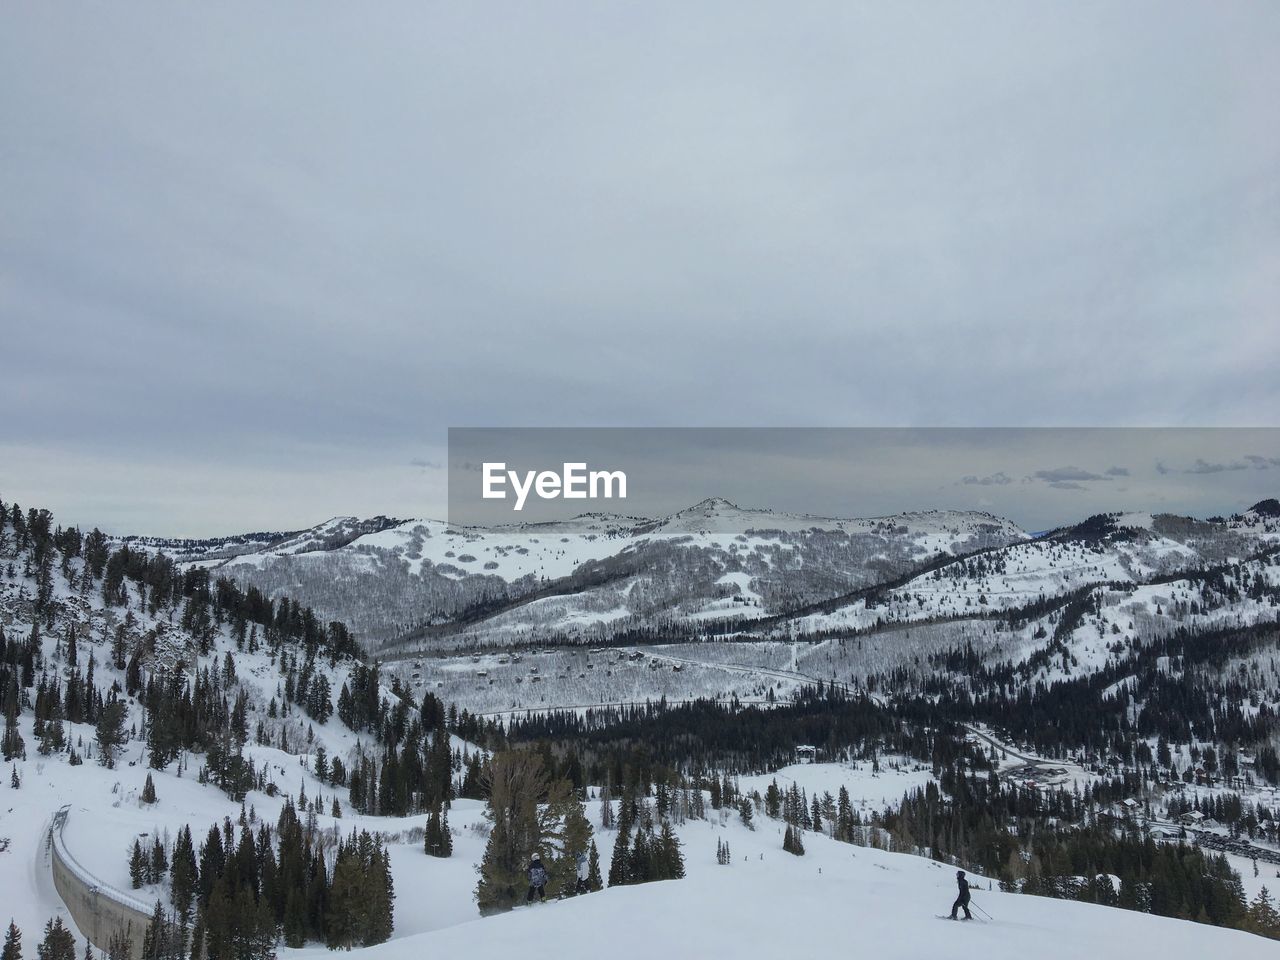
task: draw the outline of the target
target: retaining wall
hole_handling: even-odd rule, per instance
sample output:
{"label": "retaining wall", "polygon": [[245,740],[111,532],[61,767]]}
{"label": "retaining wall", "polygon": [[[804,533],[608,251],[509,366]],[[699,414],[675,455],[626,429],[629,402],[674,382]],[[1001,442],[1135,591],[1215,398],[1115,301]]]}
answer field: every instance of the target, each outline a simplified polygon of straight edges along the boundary
{"label": "retaining wall", "polygon": [[130,960],[140,960],[144,935],[155,907],[101,882],[77,862],[65,845],[62,832],[71,810],[68,805],[55,813],[46,839],[49,851],[54,885],[80,931],[101,951],[107,952],[114,936],[122,933],[130,946]]}

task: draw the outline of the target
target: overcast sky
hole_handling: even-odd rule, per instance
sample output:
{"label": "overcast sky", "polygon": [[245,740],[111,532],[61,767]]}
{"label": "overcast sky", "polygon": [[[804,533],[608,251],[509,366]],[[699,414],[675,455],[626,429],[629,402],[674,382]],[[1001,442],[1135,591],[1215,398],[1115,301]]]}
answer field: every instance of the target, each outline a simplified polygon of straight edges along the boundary
{"label": "overcast sky", "polygon": [[449,425],[1276,425],[1280,408],[1280,3],[1251,3],[630,3],[418,3],[13,4],[0,35],[0,498],[50,506],[64,519],[119,531],[195,535],[304,526],[336,513],[442,514]]}
{"label": "overcast sky", "polygon": [[[1241,512],[1280,491],[1280,428],[940,428],[466,429],[449,431],[449,521],[472,525],[564,519],[588,511],[647,517],[664,516],[716,495],[739,505],[828,517],[875,517],[926,509],[980,510],[1005,516],[1029,531],[1052,529],[1101,512],[1142,511],[1203,517]],[[564,477],[566,463],[584,463],[577,473],[622,471],[626,478],[626,501],[598,486],[596,499],[539,498],[528,473],[547,470]],[[484,498],[485,463],[503,462],[507,469],[489,471],[507,478],[491,490],[500,497]],[[742,516],[742,530],[760,526],[760,520]],[[526,491],[517,513],[515,484]]]}

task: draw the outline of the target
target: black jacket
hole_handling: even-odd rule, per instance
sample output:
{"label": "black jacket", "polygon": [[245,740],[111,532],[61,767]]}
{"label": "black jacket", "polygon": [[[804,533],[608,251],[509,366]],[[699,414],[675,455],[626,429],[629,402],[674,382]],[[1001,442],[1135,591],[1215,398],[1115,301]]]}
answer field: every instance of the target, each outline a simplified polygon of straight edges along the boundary
{"label": "black jacket", "polygon": [[967,878],[958,876],[957,880],[959,892],[958,900],[966,904],[970,899],[970,892]]}

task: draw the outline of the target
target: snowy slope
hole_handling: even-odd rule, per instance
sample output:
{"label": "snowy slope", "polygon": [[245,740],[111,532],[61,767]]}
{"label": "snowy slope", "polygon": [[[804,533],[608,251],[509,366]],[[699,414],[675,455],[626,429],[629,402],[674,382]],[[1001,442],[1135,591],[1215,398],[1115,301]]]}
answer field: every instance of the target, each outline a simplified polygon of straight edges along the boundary
{"label": "snowy slope", "polygon": [[[558,636],[600,640],[662,624],[694,635],[763,619],[785,615],[790,636],[864,630],[879,623],[923,622],[1010,609],[1103,582],[1134,583],[1242,559],[1280,543],[1280,522],[1265,501],[1243,514],[1213,522],[1133,510],[1098,517],[1034,540],[1002,518],[979,512],[924,511],[880,518],[841,519],[741,508],[723,499],[710,499],[657,521],[597,513],[554,524],[515,524],[492,528],[455,528],[438,521],[337,518],[303,534],[219,561],[219,570],[274,594],[287,592],[352,625],[373,647],[393,640],[385,652],[460,649],[476,645],[538,642]],[[923,568],[927,571],[869,606],[861,596],[842,606],[832,601]],[[975,572],[973,562],[934,569],[937,558],[983,555],[987,564]]]}
{"label": "snowy slope", "polygon": [[1057,597],[1090,585],[1112,583],[1138,584],[1175,574],[1243,560],[1280,544],[1280,536],[1268,525],[1212,524],[1160,515],[1115,514],[1112,533],[1096,538],[1077,535],[1044,538],[1008,546],[977,559],[961,559],[923,574],[869,602],[863,598],[834,609],[796,618],[787,625],[791,633],[803,635],[829,631],[866,629],[877,624],[922,622],[949,617],[971,617],[1024,607],[1040,599]]}
{"label": "snowy slope", "polygon": [[[611,889],[560,903],[536,906],[390,942],[370,950],[370,960],[447,956],[482,958],[529,956],[595,960],[603,954],[623,960],[651,960],[656,957],[733,957],[742,960],[775,960],[779,957],[867,954],[890,960],[962,955],[1002,959],[1132,958],[1136,944],[1170,959],[1226,955],[1245,959],[1276,956],[1274,943],[1242,933],[1090,905],[991,892],[975,877],[974,900],[996,920],[954,924],[934,917],[949,910],[955,887],[952,868],[919,858],[841,844],[806,833],[807,854],[799,859],[782,852],[777,824],[769,823],[751,832],[730,818],[725,824],[690,821],[680,829],[689,876],[682,880]],[[735,860],[729,867],[715,864],[716,839],[728,840]]]}
{"label": "snowy slope", "polygon": [[[1025,541],[1028,536],[1008,521],[983,513],[933,511],[867,519],[836,519],[740,508],[722,499],[712,499],[658,520],[590,513],[566,522],[461,528],[430,520],[389,521],[336,518],[306,532],[216,560],[220,572],[273,593],[290,592],[329,616],[344,620],[373,645],[428,624],[441,624],[488,604],[485,631],[512,637],[528,629],[601,633],[634,628],[637,618],[669,618],[692,624],[759,617],[801,602],[818,600],[896,575],[940,553],[956,554]],[[182,553],[187,562],[209,563],[208,554]],[[363,524],[371,529],[351,537]]]}
{"label": "snowy slope", "polygon": [[949,908],[954,886],[946,869],[870,851],[845,859],[838,852],[796,859],[775,850],[766,861],[742,862],[683,880],[627,888],[507,915],[373,948],[370,960],[441,956],[487,958],[554,956],[560,960],[597,960],[603,953],[617,960],[652,960],[657,957],[731,957],[742,960],[870,954],[880,960],[922,960],[935,957],[981,956],[990,960],[1076,960],[1080,957],[1130,959],[1136,952],[1169,958],[1228,956],[1242,959],[1275,957],[1275,944],[1247,934],[1076,903],[984,894],[976,898],[998,918],[996,922],[951,923],[933,916]]}

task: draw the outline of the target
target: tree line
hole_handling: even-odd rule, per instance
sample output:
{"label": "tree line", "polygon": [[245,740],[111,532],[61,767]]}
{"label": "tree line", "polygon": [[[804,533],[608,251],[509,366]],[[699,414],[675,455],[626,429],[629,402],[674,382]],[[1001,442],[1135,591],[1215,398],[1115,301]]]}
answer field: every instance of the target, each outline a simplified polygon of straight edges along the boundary
{"label": "tree line", "polygon": [[320,830],[313,811],[300,818],[291,798],[286,800],[275,827],[243,817],[238,834],[229,819],[212,827],[197,849],[189,825],[180,830],[170,852],[156,838],[148,850],[137,840],[129,853],[129,869],[135,888],[158,884],[168,875],[169,911],[158,901],[151,928],[161,960],[178,960],[200,954],[207,960],[270,960],[280,940],[292,948],[319,941],[336,950],[385,942],[393,932],[394,889],[387,853],[379,837],[365,830],[341,836],[337,829]]}

